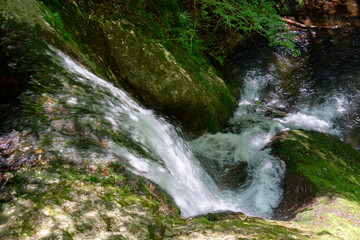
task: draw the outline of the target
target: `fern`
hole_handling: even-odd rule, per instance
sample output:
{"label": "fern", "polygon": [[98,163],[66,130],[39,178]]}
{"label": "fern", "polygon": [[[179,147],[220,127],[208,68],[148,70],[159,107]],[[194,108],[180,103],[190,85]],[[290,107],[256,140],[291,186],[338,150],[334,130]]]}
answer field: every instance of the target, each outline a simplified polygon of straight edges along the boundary
{"label": "fern", "polygon": [[[220,35],[227,31],[232,33],[236,33],[238,40],[255,32],[263,36],[267,37],[271,46],[282,46],[293,53],[298,55],[298,53],[295,49],[295,45],[293,40],[294,36],[286,27],[280,18],[276,11],[276,5],[273,1],[265,0],[194,0],[196,6],[202,6],[199,8],[195,8],[196,13],[195,16],[201,16],[194,20],[199,21],[198,25],[205,37],[215,34],[216,38],[220,39],[225,38]],[[224,46],[223,49],[219,49],[219,51],[211,52],[215,58],[224,54],[225,49],[230,50],[237,44],[236,40],[232,46]],[[217,43],[212,41],[207,41],[207,48],[211,48],[216,47]],[[227,39],[229,36],[225,36]]]}

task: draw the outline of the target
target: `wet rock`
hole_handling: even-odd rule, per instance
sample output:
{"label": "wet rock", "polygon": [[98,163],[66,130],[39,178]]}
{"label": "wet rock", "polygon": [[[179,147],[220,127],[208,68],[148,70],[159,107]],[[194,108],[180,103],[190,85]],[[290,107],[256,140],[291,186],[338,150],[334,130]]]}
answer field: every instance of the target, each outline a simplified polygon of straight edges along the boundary
{"label": "wet rock", "polygon": [[9,62],[9,61],[8,57],[6,53],[7,41],[8,37],[6,31],[0,28],[0,44],[1,42],[0,49],[0,103],[4,103],[9,101],[15,97],[18,96],[21,91],[19,78],[17,78],[11,68],[14,67],[14,63]]}
{"label": "wet rock", "polygon": [[[104,186],[86,181],[86,175],[77,169],[67,168],[62,168],[60,164],[50,170],[44,171],[40,168],[36,172],[16,173],[17,185],[20,185],[37,175],[41,175],[47,179],[60,179],[56,181],[40,194],[36,192],[43,188],[41,184],[31,184],[32,192],[26,192],[0,207],[0,234],[4,240],[22,238],[32,240],[44,238],[52,239],[65,237],[77,239],[116,239],[120,238],[129,239],[220,239],[238,238],[246,236],[253,238],[276,238],[285,232],[292,239],[303,235],[293,230],[274,223],[267,224],[264,219],[256,218],[247,218],[241,213],[219,213],[188,219],[181,218],[176,211],[168,211],[155,202],[160,198],[150,194],[140,195],[134,192],[129,192],[115,184],[106,181]],[[8,185],[6,191],[12,192],[16,185]],[[152,190],[157,188],[150,183],[146,183]],[[105,181],[105,176],[101,181]]]}
{"label": "wet rock", "polygon": [[[14,130],[9,133],[1,135],[0,138],[0,189],[4,187],[12,176],[14,171],[18,171],[20,168],[26,164],[31,165],[38,164],[43,161],[44,157],[42,154],[37,154],[34,150],[38,148],[38,145],[33,137],[29,135],[28,131],[19,132]],[[9,196],[6,194],[1,194],[0,201],[5,199],[9,199]]]}
{"label": "wet rock", "polygon": [[196,154],[196,156],[200,161],[204,169],[212,178],[221,189],[227,189],[232,190],[239,189],[246,181],[248,176],[247,172],[248,162],[239,162],[235,164],[229,164],[223,165],[213,159],[208,158],[200,154]]}
{"label": "wet rock", "polygon": [[211,213],[204,215],[198,216],[198,218],[202,217],[207,219],[208,220],[213,222],[220,221],[228,219],[236,219],[246,220],[247,216],[241,213],[231,212],[233,211],[227,211],[229,212]]}
{"label": "wet rock", "polygon": [[12,170],[16,169],[26,162],[30,162],[31,160],[27,154],[31,148],[23,146],[24,142],[24,138],[27,134],[26,130],[22,133],[14,130],[8,134],[0,136],[0,167],[3,172],[5,169]]}
{"label": "wet rock", "polygon": [[19,83],[18,79],[17,79],[4,69],[0,69],[0,70],[4,75],[1,76],[0,81],[0,102],[3,103],[7,102],[17,96],[19,93],[18,88],[19,90]]}
{"label": "wet rock", "polygon": [[[64,162],[54,158],[47,168],[41,164],[35,165],[31,168],[24,167],[10,173],[12,179],[2,188],[0,210],[0,234],[3,240],[22,239],[61,238],[65,236],[77,239],[115,239],[120,236],[126,239],[153,239],[157,238],[192,239],[230,239],[234,238],[269,239],[305,239],[318,236],[326,230],[331,234],[346,234],[351,239],[357,239],[360,222],[360,207],[355,198],[359,187],[355,185],[353,189],[347,188],[348,193],[341,197],[319,197],[319,187],[311,208],[295,206],[294,221],[269,221],[265,219],[248,217],[240,213],[227,212],[210,214],[186,219],[182,218],[163,192],[154,184],[131,174],[115,162],[105,162],[94,172],[80,167],[74,162]],[[348,169],[344,170],[350,177],[345,179],[348,185],[357,184],[348,180],[358,179],[358,168],[352,160],[358,155],[348,149],[344,143],[323,134],[298,131],[290,131],[274,139],[273,148],[278,150],[279,156],[293,158],[291,152],[300,153],[304,156],[312,156],[302,152],[305,146],[316,146],[313,151],[320,156],[330,149],[333,157],[339,156],[344,159],[344,153],[349,154],[348,162],[356,172],[352,172]],[[326,180],[330,173],[341,179],[332,165],[332,159],[328,158],[327,166],[316,167],[315,177],[319,175]],[[13,131],[12,136],[15,143],[31,139],[31,135]],[[290,186],[294,187],[317,183],[310,182],[301,182],[293,175],[294,171],[288,171],[293,181]],[[336,191],[343,192],[342,184],[330,179],[330,188],[324,192]],[[281,152],[276,144],[295,143],[289,152]],[[297,203],[303,203],[299,198],[304,195],[303,189],[291,189],[290,194],[297,196]],[[233,166],[233,174],[239,174],[245,167]],[[306,178],[306,168],[296,173]],[[297,168],[309,160],[300,158]],[[105,166],[109,174],[101,175]],[[335,227],[341,222],[343,223],[341,230]],[[3,146],[15,145],[2,142]],[[290,214],[288,209],[281,214]],[[119,183],[116,179],[122,179],[124,183]],[[14,151],[13,156],[22,152]],[[288,159],[288,167],[293,165]],[[331,141],[336,141],[333,147]],[[339,143],[341,148],[335,148]],[[316,165],[316,161],[309,164]]]}
{"label": "wet rock", "polygon": [[284,111],[277,109],[273,108],[268,109],[265,113],[266,118],[267,117],[274,118],[284,118],[286,117],[288,113]]}

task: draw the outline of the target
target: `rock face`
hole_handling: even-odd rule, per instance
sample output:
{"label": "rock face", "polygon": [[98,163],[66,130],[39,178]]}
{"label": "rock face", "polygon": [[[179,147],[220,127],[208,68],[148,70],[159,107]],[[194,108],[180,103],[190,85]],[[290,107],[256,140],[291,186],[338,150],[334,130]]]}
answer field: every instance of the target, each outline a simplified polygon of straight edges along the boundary
{"label": "rock face", "polygon": [[[126,239],[221,239],[233,237],[239,238],[245,236],[263,239],[275,239],[282,236],[286,236],[290,239],[303,238],[303,235],[293,230],[288,230],[284,227],[275,223],[268,223],[262,219],[247,219],[244,215],[240,214],[218,217],[213,221],[209,221],[206,217],[190,219],[183,219],[176,213],[171,213],[171,209],[166,208],[167,203],[162,201],[159,197],[154,195],[151,190],[140,183],[127,183],[128,188],[122,188],[120,180],[114,185],[113,170],[108,177],[99,177],[99,173],[91,173],[92,177],[88,177],[72,167],[58,168],[58,173],[51,173],[52,169],[38,170],[36,176],[31,174],[32,181],[28,183],[17,183],[21,197],[12,196],[12,200],[1,205],[0,224],[0,232],[3,239]],[[10,182],[16,181],[25,176],[16,174]],[[128,182],[127,178],[121,180]]]}
{"label": "rock face", "polygon": [[276,211],[276,217],[283,219],[293,219],[297,213],[305,209],[320,196],[331,194],[332,195],[338,195],[344,198],[359,203],[360,180],[360,153],[349,145],[335,138],[322,133],[308,131],[292,130],[276,136],[271,144],[272,153],[285,161],[287,170],[284,181],[284,197],[282,202]]}
{"label": "rock face", "polygon": [[302,9],[297,12],[297,18],[302,22],[308,25],[313,24],[323,26],[338,25],[344,27],[360,27],[360,22],[359,17],[360,15],[359,2],[355,0],[350,0],[346,1],[340,0],[327,1],[323,0],[324,1],[309,0],[311,1],[306,1],[305,5]]}
{"label": "rock face", "polygon": [[209,68],[207,72],[200,72],[189,71],[177,63],[171,52],[167,51],[159,42],[147,40],[145,36],[140,34],[134,24],[121,16],[113,13],[112,5],[102,1],[79,1],[67,0],[62,3],[62,12],[63,20],[68,31],[72,32],[77,41],[87,44],[90,48],[100,59],[100,66],[112,72],[119,84],[144,104],[169,116],[173,116],[191,130],[198,129],[206,129],[214,131],[229,118],[236,106],[236,101],[221,78],[217,77]]}
{"label": "rock face", "polygon": [[[123,12],[127,7],[120,2],[96,1],[76,1],[72,0],[60,1],[50,1],[46,3],[52,10],[46,9],[36,1],[30,0],[23,0],[18,2],[6,1],[0,8],[0,18],[10,19],[18,25],[36,30],[38,35],[44,35],[48,42],[64,50],[97,73],[125,88],[132,96],[147,106],[169,117],[173,117],[189,130],[201,132],[205,130],[218,131],[231,115],[237,104],[236,100],[222,79],[218,77],[209,66],[204,66],[200,69],[189,69],[179,65],[171,53],[165,49],[161,42],[141,33],[132,21],[145,21],[137,16],[128,16],[129,20],[125,18]],[[0,76],[6,83],[17,84],[16,80],[10,76]]]}

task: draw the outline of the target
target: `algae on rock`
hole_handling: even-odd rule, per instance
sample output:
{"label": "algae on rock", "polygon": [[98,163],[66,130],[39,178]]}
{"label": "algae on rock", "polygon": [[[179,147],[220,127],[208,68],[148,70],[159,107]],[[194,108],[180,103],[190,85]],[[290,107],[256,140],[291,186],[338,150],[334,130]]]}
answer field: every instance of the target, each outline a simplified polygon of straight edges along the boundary
{"label": "algae on rock", "polygon": [[6,187],[6,191],[11,199],[0,206],[0,233],[3,240],[18,239],[114,239],[222,239],[226,238],[267,239],[277,239],[281,238],[292,239],[307,238],[298,229],[283,227],[279,223],[257,218],[248,218],[242,214],[224,215],[219,215],[214,222],[206,217],[183,219],[160,190],[150,183],[130,175],[115,163],[107,166],[89,166],[81,168],[72,162],[54,159],[45,164],[36,166],[24,166],[11,177]]}
{"label": "algae on rock", "polygon": [[[27,143],[34,141],[31,134],[17,134],[25,140],[16,142],[24,144],[18,151],[11,151],[15,158],[22,154],[35,160],[24,164],[20,161],[16,168],[7,172],[8,181],[1,193],[7,197],[0,199],[0,235],[2,239],[86,239],[224,239],[228,238],[263,239],[299,239],[316,238],[359,239],[360,219],[359,193],[360,181],[359,153],[340,141],[321,133],[302,131],[290,131],[273,144],[273,153],[286,161],[288,167],[287,180],[297,175],[304,185],[296,185],[289,194],[303,194],[302,189],[308,189],[312,200],[317,200],[311,208],[294,212],[294,221],[276,221],[247,217],[240,213],[183,219],[161,191],[156,192],[156,187],[140,178],[127,175],[120,166],[113,163],[106,165],[92,166],[85,161],[80,163],[70,159],[59,159],[44,147]],[[159,43],[144,39],[129,22],[116,21],[111,18],[105,20],[101,11],[85,11],[79,6],[85,2],[67,0],[64,12],[73,18],[64,18],[66,29],[73,34],[74,41],[62,39],[68,50],[91,66],[94,71],[97,65],[103,74],[114,74],[126,88],[148,104],[170,114],[173,113],[183,121],[191,122],[189,127],[215,129],[218,125],[232,110],[236,104],[222,80],[211,73],[191,73],[184,70]],[[17,1],[19,6],[46,11],[37,1]],[[29,26],[41,25],[43,29],[50,29],[39,13],[36,17],[37,24]],[[10,14],[9,8],[5,12],[4,7],[14,7],[12,0],[1,6],[4,19]],[[92,52],[83,60],[80,47]],[[39,111],[41,117],[48,121],[49,116],[46,111]],[[14,22],[27,21],[27,18],[13,17]],[[96,64],[89,62],[97,53]],[[43,95],[44,101],[50,100]],[[57,110],[62,113],[63,107]],[[39,149],[43,150],[40,156]]]}

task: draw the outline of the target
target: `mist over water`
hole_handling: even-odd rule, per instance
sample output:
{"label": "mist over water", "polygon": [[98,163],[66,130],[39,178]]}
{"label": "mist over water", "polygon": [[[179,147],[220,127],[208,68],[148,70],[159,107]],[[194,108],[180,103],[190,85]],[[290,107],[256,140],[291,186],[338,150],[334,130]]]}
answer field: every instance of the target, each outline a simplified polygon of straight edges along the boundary
{"label": "mist over water", "polygon": [[[281,185],[285,172],[285,163],[270,154],[270,149],[263,149],[274,135],[288,129],[311,129],[338,134],[338,130],[334,123],[339,114],[345,114],[349,109],[347,96],[336,92],[327,94],[326,98],[308,105],[304,104],[299,111],[294,111],[287,114],[282,112],[284,104],[276,93],[264,100],[264,94],[270,85],[277,85],[277,76],[267,69],[255,66],[246,70],[242,88],[242,93],[237,110],[229,121],[227,129],[221,133],[207,134],[190,141],[184,139],[175,127],[149,109],[144,108],[130,97],[127,93],[110,83],[88,71],[61,52],[51,47],[47,53],[62,71],[50,75],[57,84],[57,91],[48,94],[56,102],[60,102],[66,105],[66,114],[56,116],[51,122],[53,134],[52,149],[57,150],[65,157],[78,161],[89,161],[93,163],[104,163],[108,161],[117,161],[136,174],[146,177],[157,184],[171,196],[185,217],[215,212],[227,211],[242,212],[250,216],[271,218],[273,210],[281,201],[283,191]],[[75,144],[71,144],[75,139],[68,131],[72,131],[107,146],[101,150],[90,147],[79,147]],[[126,139],[125,144],[121,144],[105,134],[96,135],[100,128]],[[61,126],[69,126],[66,132]],[[80,129],[77,133],[74,129],[77,125]],[[243,178],[233,178],[238,175]],[[48,107],[52,107],[50,100]]]}

